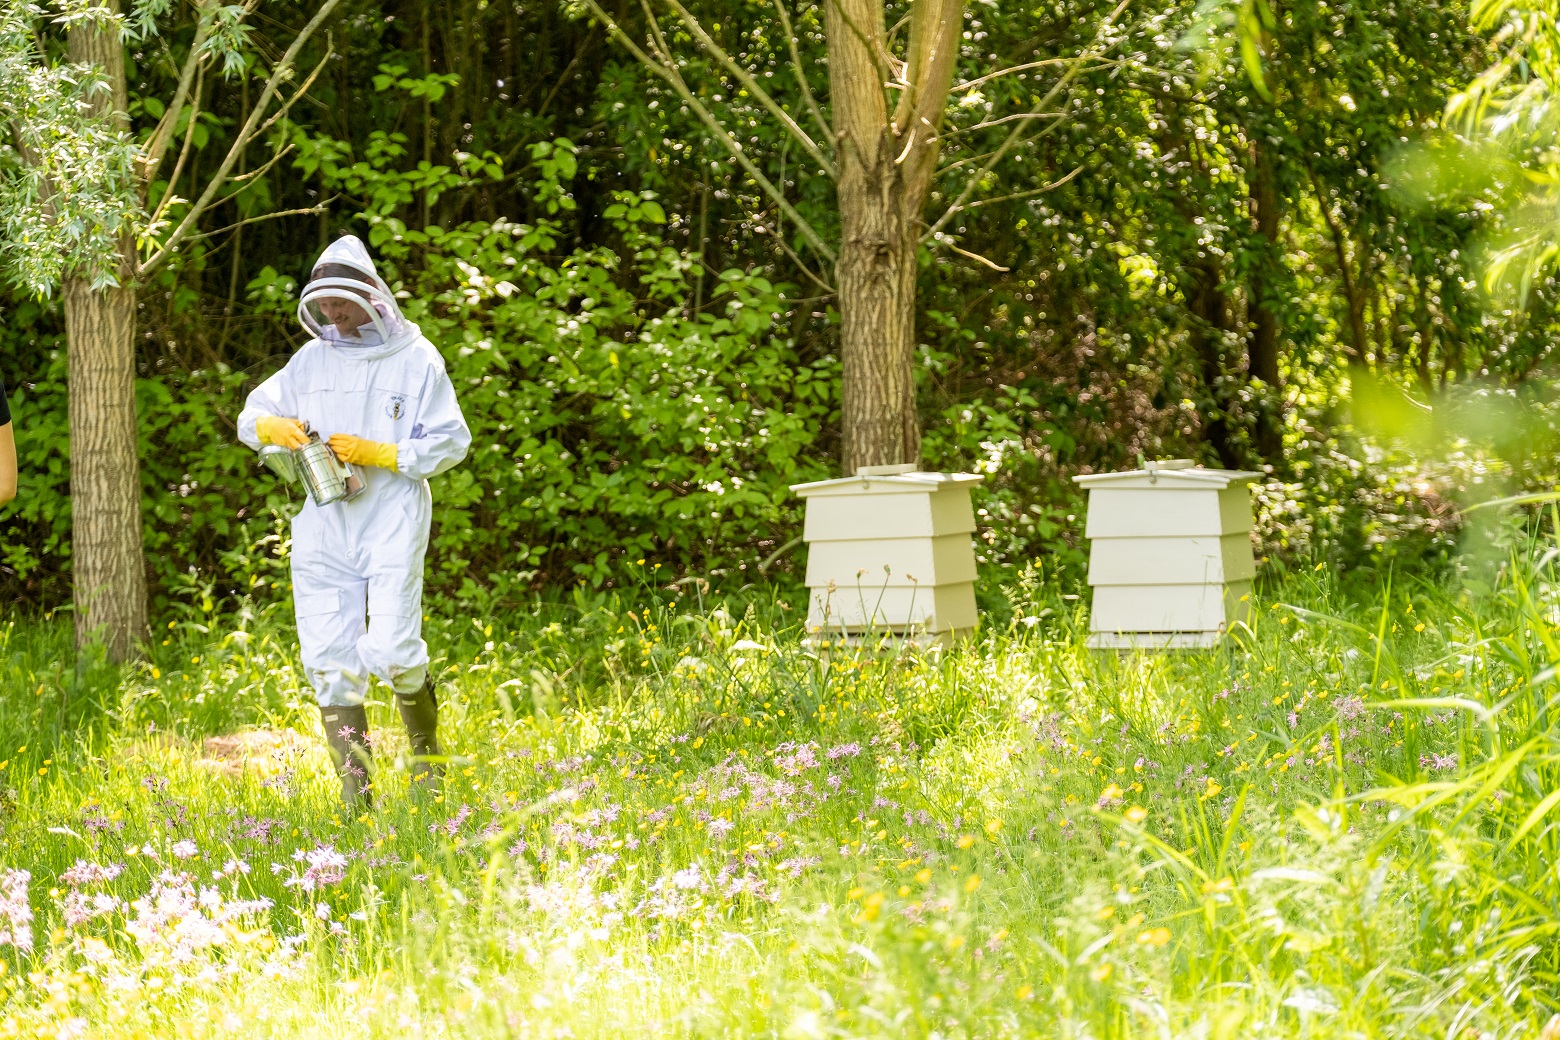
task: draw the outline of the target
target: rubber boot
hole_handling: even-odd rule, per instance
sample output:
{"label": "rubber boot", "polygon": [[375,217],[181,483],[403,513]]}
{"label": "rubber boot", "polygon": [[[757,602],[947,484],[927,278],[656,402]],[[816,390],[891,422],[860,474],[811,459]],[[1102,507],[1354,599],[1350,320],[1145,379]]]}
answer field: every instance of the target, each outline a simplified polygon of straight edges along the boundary
{"label": "rubber boot", "polygon": [[373,765],[366,710],[363,706],[347,707],[333,707],[321,706],[320,711],[330,753],[340,779],[343,805],[350,811],[372,808],[371,780]]}
{"label": "rubber boot", "polygon": [[430,676],[419,689],[409,694],[396,693],[396,703],[408,737],[412,758],[410,773],[412,781],[419,784],[430,784],[443,776],[442,754],[437,737],[437,700],[433,681]]}

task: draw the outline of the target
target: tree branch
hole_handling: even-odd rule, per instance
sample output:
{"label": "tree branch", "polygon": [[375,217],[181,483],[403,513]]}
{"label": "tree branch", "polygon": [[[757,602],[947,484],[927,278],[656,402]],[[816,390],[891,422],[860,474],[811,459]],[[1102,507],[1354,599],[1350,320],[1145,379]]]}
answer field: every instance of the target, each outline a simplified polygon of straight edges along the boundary
{"label": "tree branch", "polygon": [[[929,241],[960,210],[982,181],[986,178],[1022,135],[1026,123],[1021,121],[991,156],[978,173],[971,177],[952,205],[930,228],[921,242]],[[1098,41],[1113,24],[1115,20],[1130,4],[1133,0],[1121,0],[1105,20],[1096,36],[1096,44],[1072,60],[1070,68],[1032,108],[1032,112],[1041,112],[1083,69],[1086,64],[1094,60],[1100,53]]]}
{"label": "tree branch", "polygon": [[1002,125],[1015,121],[1064,118],[1067,114],[1063,112],[1022,112],[1009,115],[970,126],[957,128],[946,133],[943,137],[952,137]]}
{"label": "tree branch", "polygon": [[[886,111],[891,105],[888,93],[888,88],[902,86],[898,81],[899,73],[893,56],[888,52],[881,39],[870,36],[841,4],[841,0],[824,0],[825,12],[833,11],[849,31],[850,35],[867,51],[870,59],[878,71],[878,78],[882,84],[882,102]],[[877,27],[881,33],[882,13],[880,9]],[[844,136],[842,132],[837,132],[837,136]],[[832,37],[832,32],[825,35]]]}
{"label": "tree branch", "polygon": [[[812,227],[785,198],[783,194],[757,167],[734,138],[696,97],[673,67],[651,58],[595,0],[585,0],[593,15],[650,71],[667,82],[758,185],[796,226],[813,249],[832,263],[837,257]],[[651,17],[653,37],[659,37],[659,29]]]}
{"label": "tree branch", "polygon": [[1011,268],[999,265],[985,257],[979,254],[964,249],[956,245],[952,237],[944,233],[938,233],[936,239],[940,244],[961,255],[974,260],[997,272],[1004,273],[1010,272]]}
{"label": "tree branch", "polygon": [[893,115],[892,132],[904,142],[898,162],[903,164],[906,204],[909,212],[919,212],[935,173],[941,142],[941,130],[962,39],[964,0],[916,0],[909,15],[911,23],[904,68],[905,89]]}
{"label": "tree branch", "polygon": [[328,203],[337,197],[332,196],[310,207],[281,211],[274,211],[243,219],[220,229],[189,236],[187,240],[192,243],[237,230],[242,227],[268,220],[301,215],[316,215],[326,211]]}
{"label": "tree branch", "polygon": [[138,275],[143,278],[154,272],[175,252],[194,224],[212,203],[240,155],[252,143],[257,127],[284,80],[291,77],[298,53],[343,0],[323,0],[318,10],[289,46],[281,59],[273,68],[260,97],[216,172],[209,181],[205,190],[174,231],[139,268]]}
{"label": "tree branch", "polygon": [[[280,161],[295,150],[294,144],[288,144],[277,152],[260,167],[248,172],[229,178],[229,183],[236,184],[242,184],[253,180],[258,177],[263,176]],[[231,194],[225,198],[231,198]]]}
{"label": "tree branch", "polygon": [[275,113],[256,129],[250,139],[257,139],[262,136],[288,113],[297,100],[305,95],[324,69],[330,58],[334,56],[333,42],[327,44],[326,54],[305,79],[292,93]]}
{"label": "tree branch", "polygon": [[[200,13],[196,34],[180,74],[174,96],[148,140],[138,164],[141,168],[139,173],[143,191],[148,190],[163,160],[171,142],[177,118],[189,95],[190,88],[198,70],[203,73],[206,61],[202,53],[210,31],[211,20],[204,3],[197,3],[197,9]],[[196,85],[197,97],[200,88]]]}
{"label": "tree branch", "polygon": [[762,232],[767,232],[787,255],[808,278],[830,295],[835,295],[838,291],[821,277],[813,272],[791,248],[785,241],[783,236],[761,224],[755,224],[756,228]]}
{"label": "tree branch", "polygon": [[819,146],[773,98],[762,88],[751,74],[726,53],[679,0],[665,0],[703,48],[725,66],[750,93],[790,132],[832,179],[836,177],[834,165],[823,153]]}
{"label": "tree branch", "polygon": [[[203,89],[204,66],[197,75],[184,141],[164,192],[148,222],[148,227],[155,227],[173,198],[178,179],[184,168],[189,156],[200,110],[199,107]],[[151,190],[148,183],[143,190]]]}
{"label": "tree branch", "polygon": [[1072,180],[1083,170],[1084,166],[1080,165],[1065,175],[1039,188],[1014,193],[996,198],[979,200],[968,204],[963,207],[962,211],[966,212],[984,206],[1036,196],[1053,190]]}
{"label": "tree branch", "polygon": [[833,130],[824,115],[809,85],[801,59],[794,32],[783,0],[774,0],[774,5],[781,22],[791,57],[793,71],[810,112],[824,137],[834,146]]}
{"label": "tree branch", "polygon": [[1041,67],[1059,64],[1065,64],[1074,59],[1054,58],[1031,62],[999,70],[966,82],[955,85],[950,89],[955,93],[961,93],[975,88],[993,79],[1006,75]]}

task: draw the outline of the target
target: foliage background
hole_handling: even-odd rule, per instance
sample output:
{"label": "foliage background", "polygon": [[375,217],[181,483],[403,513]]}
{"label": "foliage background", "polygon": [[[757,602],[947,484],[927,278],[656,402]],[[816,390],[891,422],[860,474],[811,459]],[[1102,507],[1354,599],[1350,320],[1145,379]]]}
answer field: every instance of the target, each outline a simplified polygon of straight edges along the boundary
{"label": "foliage background", "polygon": [[[473,459],[440,484],[430,590],[480,606],[553,582],[624,583],[644,559],[667,575],[743,581],[798,532],[799,510],[786,485],[832,473],[837,360],[833,301],[813,266],[694,118],[589,23],[558,7],[504,3],[354,0],[333,33],[337,56],[278,132],[294,151],[215,209],[199,239],[141,295],[139,356],[147,546],[159,601],[195,581],[223,599],[272,580],[285,546],[286,496],[232,437],[243,395],[301,343],[291,304],[313,255],[340,231],[367,237],[416,318],[444,352],[478,437]],[[927,467],[984,471],[979,506],[986,564],[1079,576],[1081,503],[1068,477],[1157,455],[1272,468],[1261,511],[1265,554],[1281,570],[1320,558],[1343,570],[1410,557],[1443,562],[1459,531],[1455,505],[1551,478],[1553,286],[1541,280],[1520,302],[1487,296],[1477,284],[1484,242],[1499,229],[1493,186],[1414,176],[1446,141],[1445,101],[1490,60],[1461,3],[1299,2],[1282,6],[1265,34],[1260,88],[1232,42],[1233,6],[1157,0],[1130,8],[1119,45],[1070,87],[1064,112],[1006,158],[948,232],[1002,271],[939,249],[923,253],[920,384]],[[60,313],[18,294],[0,304],[0,372],[12,392],[24,472],[20,499],[0,517],[0,587],[35,610],[65,602],[69,576],[69,501]],[[939,197],[945,202],[1008,129],[999,119],[1055,82],[1054,64],[974,83],[993,69],[1075,54],[1092,39],[1108,7],[1082,0],[1051,5],[979,4],[971,8]],[[829,184],[797,160],[766,116],[689,49],[685,74],[816,227],[831,228]],[[706,0],[693,11],[789,108],[802,106],[771,11],[759,4]],[[190,33],[175,10],[162,35],[132,46],[132,122],[147,133]],[[249,105],[254,62],[227,80],[211,75],[193,126],[191,176],[221,148]],[[827,83],[816,7],[793,12],[812,89]],[[308,16],[302,4],[273,3],[258,34],[263,55]],[[1280,387],[1252,375],[1261,321],[1277,323]],[[328,200],[325,214],[240,223]],[[767,574],[790,575],[801,554],[781,555]],[[1265,191],[1277,221],[1258,219]],[[1260,446],[1276,427],[1282,451]]]}

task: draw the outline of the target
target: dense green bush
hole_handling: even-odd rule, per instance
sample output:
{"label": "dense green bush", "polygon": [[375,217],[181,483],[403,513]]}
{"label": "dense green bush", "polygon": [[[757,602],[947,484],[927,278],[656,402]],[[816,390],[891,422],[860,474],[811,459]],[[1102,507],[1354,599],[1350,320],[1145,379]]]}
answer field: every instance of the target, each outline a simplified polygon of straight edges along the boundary
{"label": "dense green bush", "polygon": [[[828,461],[812,448],[835,407],[835,360],[801,361],[777,328],[787,309],[786,287],[733,269],[718,277],[708,309],[694,313],[688,259],[664,244],[655,230],[666,218],[652,197],[626,194],[605,212],[622,236],[625,256],[603,246],[559,256],[556,221],[471,223],[448,231],[409,232],[392,219],[378,218],[370,233],[409,315],[442,350],[476,439],[467,463],[439,479],[431,585],[468,598],[526,583],[539,572],[600,583],[633,572],[641,563],[697,572],[746,567],[789,538],[800,512],[786,485],[829,475]],[[233,440],[233,422],[252,379],[224,368],[139,381],[147,549],[164,591],[192,566],[221,572],[228,590],[260,579],[254,556],[275,550],[272,519],[292,498]],[[6,539],[5,566],[42,599],[58,599],[59,562],[69,554],[64,352],[52,343],[45,353],[47,367],[17,393],[27,483]],[[269,270],[250,286],[256,307],[290,312],[295,282]],[[539,194],[570,205],[557,180],[573,171],[566,141],[544,167]]]}
{"label": "dense green bush", "polygon": [[[749,269],[712,274],[696,256],[668,244],[666,213],[654,193],[617,191],[601,209],[612,245],[568,245],[577,158],[568,140],[529,148],[531,222],[492,220],[413,230],[403,221],[410,197],[514,175],[494,155],[462,155],[455,166],[407,169],[404,141],[379,133],[359,158],[346,143],[297,133],[299,169],[362,207],[361,225],[409,314],[443,352],[476,437],[470,459],[438,482],[429,589],[480,606],[538,584],[743,577],[798,533],[801,507],[787,486],[831,475],[838,360],[790,338],[801,305],[794,290]],[[1327,556],[1339,568],[1403,557],[1449,559],[1460,529],[1451,503],[1498,475],[1519,487],[1542,483],[1542,475],[1498,462],[1554,437],[1551,405],[1540,394],[1482,422],[1490,434],[1474,444],[1479,409],[1448,410],[1459,440],[1442,431],[1432,451],[1383,450],[1337,417],[1292,413],[1292,478],[1259,491],[1259,530],[1265,557],[1287,568]],[[192,368],[147,351],[138,388],[146,544],[160,609],[178,590],[209,586],[218,600],[263,584],[285,587],[286,514],[302,500],[259,467],[233,435],[245,393],[286,359],[274,353],[241,370],[208,349],[208,364]],[[981,563],[1000,572],[1042,561],[1046,572],[1076,583],[1084,573],[1083,499],[1069,477],[1094,458],[1076,439],[1121,427],[1125,414],[1074,415],[1033,387],[1003,383],[952,395],[939,382],[981,343],[956,318],[932,313],[921,363],[927,468],[980,471],[988,478],[976,493]],[[7,315],[3,333],[22,455],[23,495],[0,519],[0,584],[16,601],[43,609],[68,601],[70,507],[64,350],[47,307],[26,302]],[[297,279],[269,266],[248,283],[248,311],[293,337]],[[1431,479],[1423,458],[1457,459]],[[799,554],[781,557],[779,571],[794,573]],[[1366,430],[1388,444],[1402,429]],[[171,307],[183,289],[169,281]]]}

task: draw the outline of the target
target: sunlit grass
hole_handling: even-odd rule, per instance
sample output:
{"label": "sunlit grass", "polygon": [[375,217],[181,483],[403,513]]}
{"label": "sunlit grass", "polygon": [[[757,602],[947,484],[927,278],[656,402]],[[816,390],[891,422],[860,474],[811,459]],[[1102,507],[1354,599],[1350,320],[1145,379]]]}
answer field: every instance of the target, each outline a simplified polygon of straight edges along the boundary
{"label": "sunlit grass", "polygon": [[1555,995],[1557,749],[1552,734],[1557,590],[1548,564],[1510,568],[1493,594],[1382,584],[1353,598],[1299,581],[1270,593],[1252,629],[1218,652],[1146,656],[1089,653],[1073,604],[1030,582],[1015,586],[1017,621],[941,657],[807,651],[779,603],[701,607],[695,596],[576,600],[520,617],[429,622],[453,763],[440,797],[408,791],[393,708],[377,697],[379,808],[355,820],[341,816],[281,606],[221,617],[195,603],[137,668],[73,667],[63,626],[0,627],[0,962],[5,968],[0,1035],[292,1036],[342,1028],[372,1036],[1523,1036],[1537,1031]]}

